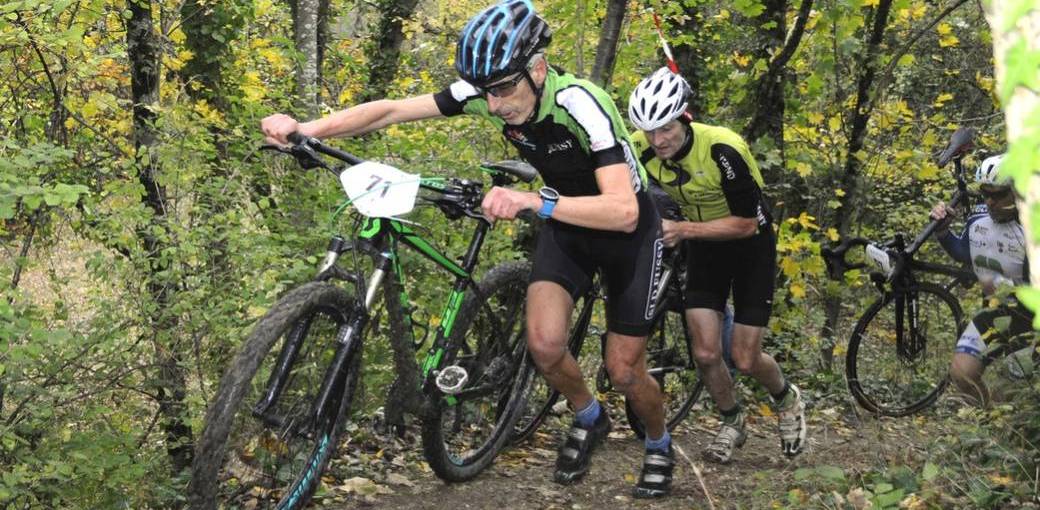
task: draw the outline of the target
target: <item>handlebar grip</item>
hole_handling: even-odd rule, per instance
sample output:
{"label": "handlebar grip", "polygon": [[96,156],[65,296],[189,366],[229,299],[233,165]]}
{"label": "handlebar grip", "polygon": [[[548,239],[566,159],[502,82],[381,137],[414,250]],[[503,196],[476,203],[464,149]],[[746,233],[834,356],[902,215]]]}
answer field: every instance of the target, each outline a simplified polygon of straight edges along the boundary
{"label": "handlebar grip", "polygon": [[287,140],[291,143],[295,145],[300,145],[307,141],[307,137],[296,131],[294,131],[287,136]]}

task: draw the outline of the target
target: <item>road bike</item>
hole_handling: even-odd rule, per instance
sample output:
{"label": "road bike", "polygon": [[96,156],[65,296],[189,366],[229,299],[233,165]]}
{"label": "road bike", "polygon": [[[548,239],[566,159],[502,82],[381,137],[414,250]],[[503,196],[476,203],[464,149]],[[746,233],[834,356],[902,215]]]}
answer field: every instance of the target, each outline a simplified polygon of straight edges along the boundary
{"label": "road bike", "polygon": [[[314,280],[285,293],[260,320],[229,366],[210,405],[196,450],[189,493],[194,508],[214,508],[218,500],[226,507],[294,509],[304,507],[319,484],[352,411],[361,373],[363,341],[379,319],[372,309],[381,288],[386,296],[386,320],[402,329],[417,349],[424,345],[428,331],[414,320],[405,285],[401,248],[407,247],[431,261],[451,283],[451,290],[419,372],[424,402],[421,413],[423,452],[436,475],[449,482],[469,481],[489,465],[510,437],[534,372],[528,361],[524,328],[524,307],[529,265],[520,261],[495,266],[478,283],[473,276],[485,238],[492,224],[480,211],[482,182],[453,178],[423,178],[374,162],[367,162],[316,140],[293,134],[289,148],[266,146],[294,156],[303,168],[326,168],[340,179],[354,209],[351,236],[333,236]],[[449,219],[471,218],[475,223],[467,249],[458,264],[423,238],[416,223],[396,217],[418,204],[433,204]],[[537,175],[531,166],[516,161],[482,165],[495,186],[529,182]],[[334,169],[321,154],[347,163]]]}
{"label": "road bike", "polygon": [[[955,344],[965,324],[962,308],[953,290],[958,287],[970,288],[977,279],[970,267],[940,264],[918,260],[916,254],[938,227],[940,221],[932,220],[909,244],[903,233],[881,243],[858,237],[821,250],[830,277],[843,282],[846,271],[872,266],[870,280],[881,294],[858,318],[848,343],[845,368],[848,387],[857,402],[867,411],[886,416],[906,416],[931,406],[948,384],[948,367]],[[957,188],[948,204],[952,209],[966,202],[969,196],[962,163],[963,155],[972,146],[973,130],[960,128],[952,137],[950,143],[937,160],[942,168],[952,161]],[[865,248],[859,262],[848,262],[848,252],[855,247]]]}

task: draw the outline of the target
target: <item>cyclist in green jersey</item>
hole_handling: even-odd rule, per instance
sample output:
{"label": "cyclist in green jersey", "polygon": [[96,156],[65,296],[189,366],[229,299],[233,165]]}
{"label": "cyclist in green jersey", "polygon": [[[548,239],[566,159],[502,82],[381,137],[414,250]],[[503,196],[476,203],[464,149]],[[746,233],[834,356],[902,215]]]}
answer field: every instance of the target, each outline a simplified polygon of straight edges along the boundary
{"label": "cyclist in green jersey", "polygon": [[663,246],[660,217],[648,196],[645,172],[636,157],[621,115],[608,95],[596,85],[549,66],[544,54],[551,32],[529,0],[506,0],[475,15],[463,28],[456,48],[455,67],[461,79],[438,93],[398,100],[381,100],[359,105],[304,124],[280,113],[263,119],[262,130],[271,142],[284,143],[291,132],[320,137],[363,134],[395,123],[462,114],[478,115],[490,121],[539,172],[546,186],[537,193],[494,187],[485,195],[482,212],[492,220],[512,220],[523,210],[534,211],[547,221],[539,234],[527,296],[527,336],[532,359],[551,386],[565,395],[577,414],[559,449],[553,480],[564,485],[578,481],[589,471],[591,451],[604,441],[611,428],[609,415],[589,390],[575,359],[567,350],[567,329],[576,297],[584,293],[597,273],[602,273],[608,297],[606,363],[613,385],[625,394],[647,427],[643,472],[633,492],[636,497],[661,497],[670,491],[675,457],[665,425],[661,390],[645,366],[645,345],[656,303],[654,292],[660,277]]}
{"label": "cyclist in green jersey", "polygon": [[682,241],[688,244],[688,275],[685,299],[686,318],[693,336],[694,354],[708,389],[722,415],[721,429],[703,453],[708,460],[721,463],[730,462],[735,448],[742,446],[746,439],[744,412],[735,396],[732,377],[723,360],[719,331],[725,305],[732,292],[735,322],[732,338],[732,358],[739,372],[751,376],[770,392],[777,412],[782,451],[789,457],[800,453],[807,439],[804,408],[799,389],[785,379],[777,362],[760,348],[771,311],[776,267],[776,241],[769,214],[762,198],[763,179],[744,139],[728,129],[692,122],[687,110],[688,84],[682,77],[663,67],[642,81],[631,94],[628,119],[640,130],[631,135],[650,179],[661,186],[681,207],[686,221],[663,221],[664,241],[669,246]]}

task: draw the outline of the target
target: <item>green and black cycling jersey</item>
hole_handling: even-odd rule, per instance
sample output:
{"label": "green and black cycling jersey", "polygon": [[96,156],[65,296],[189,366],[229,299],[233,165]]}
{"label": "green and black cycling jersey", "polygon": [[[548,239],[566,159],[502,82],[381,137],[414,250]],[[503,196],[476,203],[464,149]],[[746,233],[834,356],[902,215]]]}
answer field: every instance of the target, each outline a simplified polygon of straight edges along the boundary
{"label": "green and black cycling jersey", "polygon": [[631,137],[647,174],[655,181],[681,206],[683,214],[688,221],[704,222],[729,216],[757,218],[760,232],[771,223],[771,218],[762,196],[763,180],[757,164],[744,140],[737,134],[727,128],[691,122],[687,128],[690,134],[683,145],[672,158],[665,160],[657,158],[644,133],[636,130]]}
{"label": "green and black cycling jersey", "polygon": [[550,218],[539,232],[538,245],[533,255],[532,282],[546,281],[556,283],[576,299],[588,290],[597,274],[601,274],[606,288],[608,330],[628,336],[646,336],[650,330],[656,304],[656,291],[661,274],[662,238],[660,218],[647,193],[647,177],[637,158],[621,117],[609,96],[594,84],[550,67],[533,118],[521,125],[510,125],[488,111],[488,102],[475,88],[462,80],[433,96],[440,111],[445,116],[468,114],[481,116],[492,122],[517,149],[520,155],[537,169],[546,185],[554,188],[563,196],[592,196],[600,194],[595,170],[622,162],[628,167],[639,210],[639,218],[634,232],[625,232],[593,229],[564,223]]}
{"label": "green and black cycling jersey", "polygon": [[460,80],[433,96],[442,115],[451,116],[465,113],[482,116],[492,122],[517,149],[522,157],[538,170],[546,184],[566,196],[588,196],[600,193],[595,176],[596,169],[612,164],[625,163],[629,167],[634,191],[639,192],[646,189],[646,175],[635,154],[623,121],[609,96],[598,87],[569,73],[549,68],[534,118],[522,125],[511,125],[489,112],[486,99],[470,84]]}

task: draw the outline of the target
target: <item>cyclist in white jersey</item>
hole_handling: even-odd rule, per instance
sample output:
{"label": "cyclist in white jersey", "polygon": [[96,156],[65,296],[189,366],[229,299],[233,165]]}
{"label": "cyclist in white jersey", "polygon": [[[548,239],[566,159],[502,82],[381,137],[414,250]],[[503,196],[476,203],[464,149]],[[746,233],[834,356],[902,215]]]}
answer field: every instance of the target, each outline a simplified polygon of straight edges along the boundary
{"label": "cyclist in white jersey", "polygon": [[959,338],[950,367],[951,379],[961,391],[985,406],[990,401],[990,392],[982,380],[982,372],[996,358],[1020,346],[1009,340],[1031,330],[1033,315],[1002,287],[1011,287],[1028,282],[1028,266],[1023,228],[1019,220],[1011,182],[997,173],[1002,154],[986,158],[976,172],[976,182],[985,201],[985,206],[978,206],[968,219],[962,233],[958,235],[949,232],[948,227],[953,218],[952,210],[943,203],[936,204],[931,213],[932,219],[944,219],[937,230],[937,239],[951,257],[961,262],[970,262],[986,297],[1003,297],[997,306],[988,306],[976,314]]}

